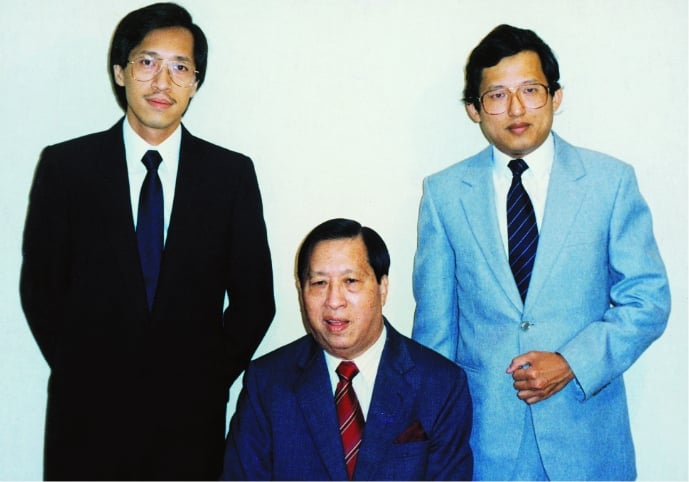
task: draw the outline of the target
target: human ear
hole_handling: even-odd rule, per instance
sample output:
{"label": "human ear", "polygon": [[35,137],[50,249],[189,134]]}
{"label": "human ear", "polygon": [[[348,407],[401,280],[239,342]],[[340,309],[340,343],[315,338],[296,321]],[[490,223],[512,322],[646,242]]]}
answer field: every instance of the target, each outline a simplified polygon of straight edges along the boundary
{"label": "human ear", "polygon": [[558,110],[559,106],[561,105],[563,94],[563,88],[559,88],[553,95],[552,103],[554,112]]}
{"label": "human ear", "polygon": [[117,85],[123,87],[125,86],[124,77],[124,71],[120,65],[113,65],[113,70],[115,81]]}
{"label": "human ear", "polygon": [[473,103],[468,103],[465,107],[467,113],[471,120],[475,122],[475,123],[479,123],[481,120],[480,112],[478,111]]}

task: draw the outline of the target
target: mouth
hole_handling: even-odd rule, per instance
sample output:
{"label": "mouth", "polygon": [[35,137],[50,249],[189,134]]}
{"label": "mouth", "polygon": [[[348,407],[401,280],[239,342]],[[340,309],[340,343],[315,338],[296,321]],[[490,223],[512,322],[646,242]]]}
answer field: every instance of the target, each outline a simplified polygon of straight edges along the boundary
{"label": "mouth", "polygon": [[349,324],[349,321],[344,319],[331,318],[329,319],[323,319],[328,329],[332,332],[340,332],[346,329]]}
{"label": "mouth", "polygon": [[146,100],[149,105],[157,109],[166,109],[170,107],[176,103],[173,100],[166,97],[161,96],[157,95],[159,96],[154,96],[146,97]]}
{"label": "mouth", "polygon": [[530,124],[523,122],[519,123],[510,124],[507,128],[507,130],[508,130],[513,134],[519,135],[522,134],[529,128]]}

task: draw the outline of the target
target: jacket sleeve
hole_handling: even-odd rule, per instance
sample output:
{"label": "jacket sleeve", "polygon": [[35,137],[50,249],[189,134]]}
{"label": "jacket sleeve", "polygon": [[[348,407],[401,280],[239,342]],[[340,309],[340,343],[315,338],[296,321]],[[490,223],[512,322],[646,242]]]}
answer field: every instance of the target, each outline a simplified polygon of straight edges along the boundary
{"label": "jacket sleeve", "polygon": [[653,234],[651,215],[648,207],[640,194],[632,167],[625,166],[619,179],[610,223],[608,246],[608,259],[610,308],[605,312],[601,320],[589,324],[566,344],[558,350],[569,363],[586,398],[594,396],[614,378],[625,372],[650,344],[662,334],[667,323],[670,307],[670,295],[667,277]]}
{"label": "jacket sleeve", "polygon": [[459,308],[457,304],[457,296],[455,278],[455,263],[454,252],[439,218],[429,179],[424,179],[418,224],[418,235],[413,274],[413,291],[416,302],[412,338],[440,353],[451,360],[456,360],[456,353],[459,339]]}
{"label": "jacket sleeve", "polygon": [[69,224],[67,204],[67,188],[63,182],[57,160],[52,158],[50,148],[45,148],[37,167],[29,198],[29,203],[23,238],[22,252],[23,258],[20,280],[20,293],[22,306],[30,328],[46,361],[52,368],[54,360],[56,339],[63,324],[65,296],[68,290],[69,242]]}
{"label": "jacket sleeve", "polygon": [[273,471],[271,462],[272,440],[268,419],[262,407],[258,396],[259,390],[251,366],[247,370],[244,377],[244,385],[238,399],[237,409],[232,418],[226,444],[224,459],[224,465],[221,480],[271,480]]}
{"label": "jacket sleeve", "polygon": [[[469,443],[472,425],[472,403],[465,373],[460,369],[457,375],[452,377],[446,385],[450,387],[441,410],[436,419],[432,431],[432,447],[424,480],[472,480],[473,470],[473,454]],[[434,394],[426,394],[427,397]]]}
{"label": "jacket sleeve", "polygon": [[265,334],[275,314],[275,307],[271,258],[263,214],[262,202],[256,175],[252,162],[249,159],[242,173],[230,223],[234,227],[231,242],[230,266],[227,287],[229,304],[224,313],[224,329],[226,334],[227,352],[230,359],[229,366],[234,367],[234,373],[229,374],[231,384],[247,365]]}

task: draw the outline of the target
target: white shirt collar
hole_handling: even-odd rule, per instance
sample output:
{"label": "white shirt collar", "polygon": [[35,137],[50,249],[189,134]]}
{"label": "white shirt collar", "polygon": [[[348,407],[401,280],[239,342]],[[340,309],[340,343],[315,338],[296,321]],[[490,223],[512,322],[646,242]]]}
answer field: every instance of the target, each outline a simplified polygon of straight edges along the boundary
{"label": "white shirt collar", "polygon": [[[524,161],[528,164],[529,168],[524,174],[526,176],[534,177],[540,181],[547,181],[551,172],[554,156],[554,137],[553,139],[552,131],[542,145],[528,155],[523,157]],[[500,151],[493,145],[493,154],[495,174],[498,176],[512,178],[512,174],[507,165],[514,158],[507,155]]]}
{"label": "white shirt collar", "polygon": [[171,135],[160,144],[156,146],[152,146],[148,143],[136,133],[129,123],[128,119],[125,118],[123,125],[123,136],[128,169],[135,172],[141,170],[145,171],[145,167],[141,161],[147,150],[157,150],[160,154],[163,160],[159,169],[167,171],[176,172],[178,163],[181,143],[181,123]]}
{"label": "white shirt collar", "polygon": [[[353,378],[352,383],[363,412],[364,417],[367,418],[368,412],[372,399],[373,392],[378,371],[387,336],[387,330],[384,324],[383,329],[380,336],[370,348],[360,355],[352,360],[357,366],[359,370],[359,374]],[[325,358],[330,380],[332,392],[334,394],[339,381],[339,377],[335,371],[342,359],[335,357],[324,351]]]}
{"label": "white shirt collar", "polygon": [[[372,387],[376,375],[386,340],[386,328],[384,324],[380,335],[374,344],[361,354],[352,360],[357,366],[360,372],[358,376],[365,378]],[[336,357],[324,350],[325,357],[329,372],[331,374],[335,373],[334,378],[337,381],[337,375],[334,371],[343,359]]]}

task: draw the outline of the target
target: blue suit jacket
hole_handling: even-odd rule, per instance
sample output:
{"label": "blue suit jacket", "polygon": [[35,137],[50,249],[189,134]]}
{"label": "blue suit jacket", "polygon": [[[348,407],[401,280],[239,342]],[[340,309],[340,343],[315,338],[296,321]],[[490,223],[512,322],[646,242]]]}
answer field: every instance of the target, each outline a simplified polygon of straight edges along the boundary
{"label": "blue suit jacket", "polygon": [[[387,324],[387,338],[376,378],[362,443],[354,476],[355,480],[468,480],[472,473],[472,456],[469,444],[471,421],[471,401],[463,371],[444,358],[400,334]],[[244,384],[228,433],[223,480],[347,480],[332,388],[322,348],[308,335],[251,363],[245,375]],[[394,441],[418,421],[425,431],[426,441],[418,437],[399,443]]]}
{"label": "blue suit jacket", "polygon": [[[526,409],[532,410],[533,423],[543,463],[551,479],[626,479],[635,477],[635,465],[622,374],[663,331],[668,319],[670,299],[665,271],[652,232],[651,215],[639,192],[632,167],[602,154],[574,147],[554,134],[555,152],[535,264],[526,301],[521,302],[499,231],[494,198],[492,148],[486,150],[425,179],[421,205],[413,282],[417,305],[412,337],[452,359],[466,370],[474,405],[472,440],[476,479],[503,479],[510,478],[521,440]],[[511,376],[504,373],[512,358],[531,350],[561,352],[577,377],[555,396],[529,407],[517,398]]]}

